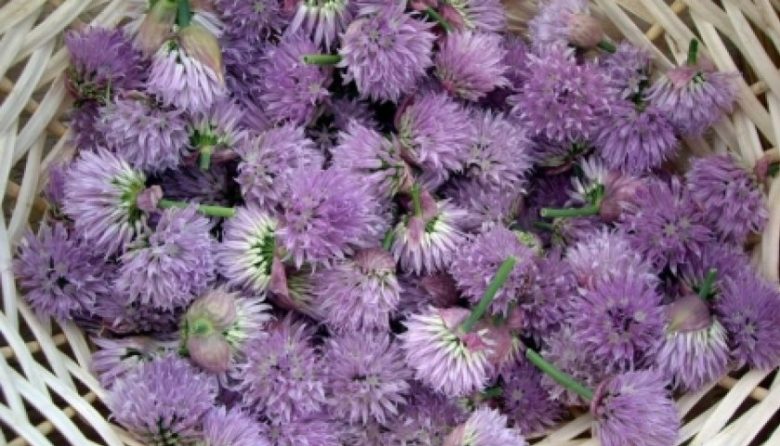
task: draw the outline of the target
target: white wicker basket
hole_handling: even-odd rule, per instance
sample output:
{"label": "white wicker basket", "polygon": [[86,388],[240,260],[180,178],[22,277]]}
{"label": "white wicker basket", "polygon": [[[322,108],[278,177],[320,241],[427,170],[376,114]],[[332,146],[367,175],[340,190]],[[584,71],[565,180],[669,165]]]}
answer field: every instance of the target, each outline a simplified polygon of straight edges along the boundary
{"label": "white wicker basket", "polygon": [[[0,311],[0,445],[139,445],[106,418],[102,401],[106,394],[88,370],[90,351],[84,335],[72,324],[62,326],[36,318],[17,292],[11,268],[12,253],[29,222],[40,218],[47,205],[38,197],[51,162],[68,153],[69,131],[61,116],[69,106],[62,75],[67,65],[67,55],[62,43],[62,32],[88,18],[95,24],[110,26],[120,21],[130,3],[125,0],[0,0],[0,187],[5,211],[0,219],[0,277],[3,307]],[[703,42],[704,50],[720,69],[743,73],[737,110],[705,139],[686,140],[688,151],[695,155],[731,150],[739,153],[748,163],[754,163],[768,150],[780,159],[780,73],[775,62],[780,60],[780,0],[593,0],[593,12],[610,24],[613,39],[626,39],[652,50],[659,67],[669,67],[681,57],[690,39],[696,36]],[[755,444],[780,445],[780,374],[755,370],[724,378],[699,392],[679,398],[678,407],[685,420],[679,444],[733,446]],[[780,177],[773,179],[768,192],[770,215],[768,227],[754,250],[754,260],[768,278],[777,283],[780,252]],[[599,442],[587,437],[590,423],[588,414],[561,425],[536,442],[546,446],[595,445]],[[505,0],[513,26],[520,30],[533,7],[532,0]]]}

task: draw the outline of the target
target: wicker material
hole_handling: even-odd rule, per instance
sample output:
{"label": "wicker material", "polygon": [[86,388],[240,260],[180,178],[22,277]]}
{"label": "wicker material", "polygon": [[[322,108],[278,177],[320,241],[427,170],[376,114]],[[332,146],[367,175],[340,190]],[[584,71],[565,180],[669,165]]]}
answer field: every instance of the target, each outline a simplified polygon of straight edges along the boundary
{"label": "wicker material", "polygon": [[[46,206],[38,197],[52,161],[67,154],[69,133],[62,114],[69,106],[62,77],[67,61],[61,35],[66,28],[84,25],[83,21],[110,26],[122,18],[127,0],[0,0],[0,189],[5,211],[0,219],[0,278],[2,289],[0,357],[0,445],[139,445],[103,417],[105,392],[88,372],[89,348],[84,335],[72,324],[61,326],[37,319],[17,293],[10,265],[13,249],[29,222],[40,218]],[[682,58],[690,38],[699,36],[705,51],[721,70],[741,70],[743,77],[738,108],[729,121],[720,124],[711,137],[686,141],[691,154],[736,151],[753,164],[768,150],[780,158],[780,74],[774,62],[780,53],[780,0],[593,0],[593,11],[611,25],[612,38],[629,40],[652,50],[659,67],[668,67]],[[776,429],[780,404],[780,375],[765,371],[754,371],[725,378],[704,390],[679,399],[679,410],[686,418],[679,443],[715,446],[753,445],[761,437],[770,445],[780,445],[780,429]],[[768,278],[777,282],[780,239],[780,178],[775,178],[769,189],[770,218],[768,228],[755,248],[754,259]],[[597,441],[587,438],[590,419],[585,415],[562,425],[538,442],[542,445],[597,445]],[[520,29],[531,8],[528,0],[506,0],[513,26]]]}

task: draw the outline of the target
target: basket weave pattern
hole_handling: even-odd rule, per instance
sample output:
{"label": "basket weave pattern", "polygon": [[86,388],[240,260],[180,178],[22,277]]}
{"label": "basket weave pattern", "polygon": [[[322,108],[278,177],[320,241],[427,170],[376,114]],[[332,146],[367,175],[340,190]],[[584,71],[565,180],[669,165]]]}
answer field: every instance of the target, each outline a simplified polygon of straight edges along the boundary
{"label": "basket weave pattern", "polygon": [[[4,211],[0,219],[0,284],[3,293],[0,314],[0,445],[107,445],[111,446],[140,445],[106,418],[102,400],[107,395],[88,370],[90,352],[86,336],[73,324],[60,325],[36,318],[15,287],[11,264],[14,248],[31,221],[39,220],[47,207],[39,197],[51,163],[72,152],[64,113],[70,105],[62,78],[68,59],[62,43],[62,31],[85,24],[112,26],[124,17],[128,0],[0,0],[0,187]],[[686,139],[687,153],[694,155],[735,151],[752,165],[767,152],[780,160],[780,72],[775,62],[780,60],[780,0],[592,0],[593,14],[602,18],[614,40],[625,39],[651,50],[658,66],[663,69],[679,63],[691,38],[697,37],[703,44],[702,50],[723,71],[739,71],[743,74],[735,113],[706,138]],[[780,374],[756,370],[725,378],[696,393],[678,399],[678,407],[685,420],[679,444],[729,446],[756,444],[758,437],[768,445],[780,445],[780,430],[777,426],[780,407]],[[770,215],[768,227],[754,249],[753,259],[768,279],[778,283],[780,252],[780,177],[773,179],[768,192]],[[587,437],[591,419],[585,414],[558,427],[535,441],[544,446],[597,445],[597,441]],[[514,27],[521,30],[533,0],[505,0]]]}

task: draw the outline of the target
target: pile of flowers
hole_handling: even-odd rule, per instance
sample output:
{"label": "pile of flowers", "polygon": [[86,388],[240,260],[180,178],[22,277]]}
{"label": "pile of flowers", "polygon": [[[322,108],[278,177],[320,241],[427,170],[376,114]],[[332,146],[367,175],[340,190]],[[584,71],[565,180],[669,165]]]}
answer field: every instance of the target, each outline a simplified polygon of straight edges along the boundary
{"label": "pile of flowers", "polygon": [[737,86],[734,73],[719,72],[692,40],[686,63],[664,72],[654,71],[648,52],[629,43],[609,40],[583,0],[546,1],[524,37],[509,34],[500,0],[132,0],[133,15],[117,29],[85,28],[65,36],[71,59],[66,85],[75,99],[71,123],[76,156],[49,171],[47,219],[19,245],[14,268],[27,301],[40,315],[80,324],[96,346],[91,369],[107,389],[112,419],[148,445],[319,446],[358,445],[517,446],[584,409],[593,413],[593,432],[604,445],[674,445],[680,422],[672,397],[679,392],[696,391],[739,367],[772,368],[780,364],[780,292],[754,270],[744,250],[767,223],[762,187],[770,168],[754,170],[727,153],[687,161],[680,155],[683,138],[703,136],[733,107]]}

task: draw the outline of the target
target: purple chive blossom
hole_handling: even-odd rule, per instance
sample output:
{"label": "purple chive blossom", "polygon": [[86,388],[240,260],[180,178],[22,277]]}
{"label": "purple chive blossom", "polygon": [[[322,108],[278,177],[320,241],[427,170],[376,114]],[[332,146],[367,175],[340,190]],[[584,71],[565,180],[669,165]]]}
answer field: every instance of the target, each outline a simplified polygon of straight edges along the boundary
{"label": "purple chive blossom", "polygon": [[451,173],[462,169],[469,146],[473,144],[475,129],[468,112],[460,105],[441,93],[429,92],[419,96],[406,106],[396,120],[399,141],[408,158],[423,170],[423,176],[435,185],[443,183]]}
{"label": "purple chive blossom", "polygon": [[600,159],[594,157],[582,161],[579,166],[582,171],[582,175],[572,180],[574,188],[571,194],[572,200],[577,206],[598,205],[598,215],[605,222],[611,223],[618,220],[626,208],[632,205],[638,190],[644,187],[644,180],[640,178],[607,169]]}
{"label": "purple chive blossom", "polygon": [[233,174],[229,168],[224,165],[214,165],[206,172],[196,166],[182,167],[178,170],[170,170],[163,173],[160,179],[165,198],[176,200],[227,206],[231,205],[232,188],[234,184],[233,179]]}
{"label": "purple chive blossom", "polygon": [[20,243],[13,266],[19,284],[25,294],[25,300],[40,314],[46,317],[54,317],[64,322],[76,315],[91,310],[95,302],[111,294],[106,275],[107,271],[100,258],[92,253],[90,247],[80,244],[62,223],[54,223],[53,226],[43,225],[39,228],[37,236],[29,231]]}
{"label": "purple chive blossom", "polygon": [[272,210],[281,203],[294,176],[299,168],[319,168],[323,162],[322,155],[316,148],[311,140],[305,137],[303,128],[288,124],[283,126],[271,129],[254,138],[248,145],[239,151],[241,160],[238,166],[238,174],[236,181],[240,185],[242,194],[245,200],[264,209]]}
{"label": "purple chive blossom", "polygon": [[338,135],[338,144],[331,149],[333,167],[350,172],[354,176],[369,184],[378,197],[386,199],[395,195],[401,188],[405,187],[410,175],[408,168],[400,155],[400,151],[396,143],[384,137],[379,132],[352,119]]}
{"label": "purple chive blossom", "polygon": [[180,308],[172,310],[163,310],[149,306],[140,305],[138,302],[126,303],[126,296],[114,295],[109,299],[102,299],[97,301],[94,310],[97,319],[98,329],[122,335],[131,334],[170,333],[175,333],[178,327],[180,316],[184,309]]}
{"label": "purple chive blossom", "polygon": [[327,51],[337,42],[337,37],[341,35],[354,18],[356,14],[357,6],[352,0],[292,0],[292,4],[297,3],[297,8],[287,30],[288,34],[295,33],[302,29],[304,34],[310,35],[318,46],[324,46]]}
{"label": "purple chive blossom", "polygon": [[263,428],[264,435],[268,438],[270,446],[343,446],[340,440],[342,432],[342,426],[338,423],[328,419],[323,414],[316,414],[316,415],[283,423],[276,425],[264,425]]}
{"label": "purple chive blossom", "polygon": [[492,353],[491,342],[484,332],[478,331],[464,335],[459,332],[459,325],[469,316],[469,311],[461,308],[440,309],[431,307],[423,313],[409,316],[405,322],[407,331],[400,336],[405,353],[407,365],[415,371],[415,378],[438,392],[451,396],[462,396],[484,387],[493,371],[489,358]]}
{"label": "purple chive blossom", "polygon": [[497,226],[488,231],[475,237],[461,247],[450,266],[449,271],[466,298],[474,305],[478,303],[486,291],[495,272],[504,260],[511,256],[516,258],[517,262],[506,282],[495,296],[489,310],[492,314],[507,317],[511,308],[521,299],[530,292],[538,274],[534,252],[520,241],[517,234],[501,226]]}
{"label": "purple chive blossom", "polygon": [[780,366],[780,294],[774,285],[757,276],[752,272],[746,272],[735,278],[725,278],[720,283],[720,296],[715,302],[715,312],[728,333],[728,341],[732,357],[737,368],[747,366],[768,370]]}
{"label": "purple chive blossom", "polygon": [[345,82],[354,81],[362,97],[378,101],[386,101],[397,102],[403,92],[411,91],[425,75],[426,70],[432,65],[431,53],[435,37],[431,30],[431,24],[415,18],[404,12],[405,2],[392,2],[380,8],[374,13],[361,17],[350,24],[343,35],[339,53],[343,59],[338,66],[346,67]]}
{"label": "purple chive blossom", "polygon": [[545,256],[538,259],[538,267],[539,271],[535,285],[527,298],[521,301],[520,306],[524,328],[527,334],[536,339],[544,339],[555,330],[559,329],[574,298],[578,297],[576,276],[574,271],[557,251],[552,251]]}
{"label": "purple chive blossom", "polygon": [[582,297],[574,301],[572,310],[571,323],[576,335],[572,341],[596,361],[602,363],[604,370],[624,371],[651,364],[662,339],[665,319],[660,295],[641,278],[627,276],[600,283],[592,290],[586,291]]}
{"label": "purple chive blossom", "polygon": [[622,446],[632,444],[640,444],[646,446],[668,446],[678,440],[679,418],[674,402],[667,396],[666,383],[656,371],[632,371],[609,378],[600,384],[591,403],[591,411],[595,419],[592,426],[592,430],[603,446]]}
{"label": "purple chive blossom", "polygon": [[622,277],[632,276],[643,281],[649,286],[655,286],[658,280],[652,266],[644,260],[637,252],[633,250],[626,236],[618,232],[602,230],[595,233],[569,248],[566,254],[566,259],[575,274],[579,286],[588,289],[594,289],[599,283]]}
{"label": "purple chive blossom", "polygon": [[507,52],[504,57],[504,63],[508,68],[505,75],[509,81],[511,89],[515,91],[520,90],[524,84],[529,74],[528,69],[529,57],[530,51],[523,39],[515,35],[505,35],[503,45]]}
{"label": "purple chive blossom", "polygon": [[460,297],[455,283],[451,276],[446,273],[435,273],[423,276],[407,275],[399,277],[399,283],[401,287],[400,300],[398,310],[398,314],[405,317],[415,313],[421,313],[427,310],[431,305],[440,308],[445,308],[459,304]]}
{"label": "purple chive blossom", "polygon": [[[409,402],[404,408],[403,413],[387,426],[387,432],[381,435],[381,439],[379,443],[383,446],[406,445],[442,445],[445,437],[459,424],[467,419],[467,415],[457,401],[435,392],[417,383],[413,383]],[[364,442],[354,442],[355,446],[377,443],[368,443]]]}
{"label": "purple chive blossom", "polygon": [[[505,32],[507,25],[507,18],[505,9],[500,0],[445,0],[441,6],[443,16],[447,19],[460,30],[467,29],[485,32],[498,33]],[[450,15],[451,11],[455,15]]]}
{"label": "purple chive blossom", "polygon": [[303,55],[319,53],[319,48],[307,37],[297,34],[285,38],[277,46],[269,46],[266,50],[262,64],[261,75],[262,81],[259,98],[268,117],[277,122],[289,122],[301,125],[308,125],[315,119],[319,105],[329,97],[328,87],[331,81],[331,76],[328,70],[319,66],[303,63]]}
{"label": "purple chive blossom", "polygon": [[167,41],[158,51],[153,58],[147,85],[148,91],[156,96],[164,103],[191,113],[205,113],[219,100],[227,94],[224,83],[212,69],[188,54],[175,41]]}
{"label": "purple chive blossom", "polygon": [[402,270],[419,274],[436,272],[444,270],[450,265],[458,248],[465,240],[464,228],[468,218],[467,212],[454,206],[446,200],[436,203],[438,209],[433,216],[405,216],[395,227],[392,249],[393,255],[400,264]]}
{"label": "purple chive blossom", "polygon": [[175,351],[176,344],[161,342],[149,337],[138,336],[118,339],[104,338],[93,338],[92,340],[99,349],[92,354],[90,369],[98,378],[103,388],[110,388],[117,380],[121,380],[129,373],[143,364],[163,357]]}
{"label": "purple chive blossom", "polygon": [[684,286],[691,290],[698,288],[703,283],[712,269],[716,270],[716,278],[714,288],[717,296],[721,280],[725,278],[738,279],[742,274],[754,272],[750,259],[742,246],[737,246],[730,244],[726,244],[715,241],[704,246],[701,252],[700,258],[682,265],[678,277]]}
{"label": "purple chive blossom", "polygon": [[649,51],[638,47],[627,41],[624,41],[617,45],[616,52],[603,58],[600,62],[600,66],[606,71],[609,83],[613,89],[617,91],[621,99],[631,99],[638,98],[645,88],[649,87],[652,64]]}
{"label": "purple chive blossom", "polygon": [[457,97],[471,101],[477,101],[496,88],[509,86],[509,80],[504,76],[508,68],[504,63],[506,51],[503,47],[500,35],[489,33],[477,33],[466,31],[447,34],[435,58],[435,75],[441,82],[445,90]]}
{"label": "purple chive blossom", "polygon": [[140,233],[146,228],[146,217],[136,206],[136,197],[145,187],[145,177],[142,172],[134,170],[122,159],[104,150],[94,152],[81,152],[80,157],[69,168],[65,184],[65,194],[64,211],[74,222],[74,226],[77,232],[89,246],[107,257],[119,253]]}
{"label": "purple chive blossom", "polygon": [[473,112],[476,133],[468,151],[463,174],[486,186],[518,189],[523,187],[532,167],[530,143],[522,128],[512,123],[503,116],[495,114],[489,111],[483,112]]}
{"label": "purple chive blossom", "polygon": [[599,153],[608,166],[614,169],[629,173],[638,174],[647,172],[659,167],[676,153],[679,146],[678,139],[674,128],[668,118],[668,114],[651,103],[639,106],[629,101],[614,102],[609,118],[602,123],[595,136],[594,143]]}
{"label": "purple chive blossom", "polygon": [[712,233],[702,222],[691,197],[678,178],[673,178],[670,183],[657,179],[648,181],[647,186],[637,192],[633,205],[623,213],[623,221],[620,225],[630,244],[642,257],[648,261],[659,271],[669,266],[674,272],[679,266],[698,258],[704,245],[712,239]]}
{"label": "purple chive blossom", "polygon": [[[588,354],[572,341],[579,335],[570,324],[564,324],[560,329],[544,339],[544,347],[541,354],[561,370],[567,373],[584,385],[593,388],[604,378],[604,365]],[[576,405],[581,405],[585,402],[580,396],[558,384],[545,374],[542,378],[542,384],[553,399],[567,406]]]}
{"label": "purple chive blossom", "polygon": [[343,98],[331,98],[329,102],[329,110],[333,117],[333,124],[338,130],[345,131],[352,120],[356,120],[362,126],[374,129],[380,127],[374,116],[374,111],[367,102],[353,99]]}
{"label": "purple chive blossom", "polygon": [[398,416],[400,407],[404,405],[410,389],[411,372],[404,363],[402,350],[385,333],[375,334],[358,332],[330,338],[325,345],[324,360],[327,362],[330,410],[342,420],[352,424],[366,424],[372,420],[383,424]]}
{"label": "purple chive blossom", "polygon": [[107,143],[103,131],[102,125],[100,125],[100,107],[98,102],[92,101],[88,101],[76,104],[74,109],[70,111],[70,119],[69,123],[72,133],[72,145],[81,151],[97,151],[106,147]]}
{"label": "purple chive blossom", "polygon": [[[266,47],[255,44],[243,36],[226,35],[220,40],[220,44],[225,73],[225,83],[230,96],[247,108],[251,104],[258,108],[260,91],[263,81],[263,59]],[[245,2],[245,0],[235,0],[239,2]]]}
{"label": "purple chive blossom", "polygon": [[195,370],[186,360],[171,356],[143,364],[116,382],[109,395],[107,403],[115,420],[142,441],[157,445],[196,440],[201,419],[213,406],[217,391],[216,381],[210,377]]}
{"label": "purple chive blossom", "polygon": [[445,191],[445,195],[451,199],[455,205],[467,211],[469,216],[467,225],[467,229],[474,231],[484,230],[497,225],[510,225],[520,213],[522,205],[522,192],[516,189],[487,187],[473,180],[460,179],[451,183]]}
{"label": "purple chive blossom", "polygon": [[378,204],[365,185],[353,176],[335,169],[323,170],[300,169],[292,174],[288,195],[284,201],[280,227],[277,233],[279,241],[298,268],[304,263],[328,263],[333,260],[343,258],[352,253],[355,249],[371,246],[382,237],[384,226],[379,214]]}
{"label": "purple chive blossom", "polygon": [[503,412],[509,416],[510,424],[525,435],[542,433],[556,425],[563,417],[565,412],[563,405],[551,399],[547,391],[542,385],[542,374],[530,363],[522,361],[505,373],[502,387],[502,404]]}
{"label": "purple chive blossom", "polygon": [[768,217],[768,210],[758,181],[752,173],[730,154],[710,156],[694,160],[686,176],[688,188],[695,202],[702,208],[705,220],[725,239],[741,244],[750,233],[762,232]]}
{"label": "purple chive blossom", "polygon": [[395,261],[390,254],[379,248],[372,248],[358,251],[353,258],[316,274],[313,280],[314,284],[312,291],[319,311],[328,326],[338,331],[388,330],[390,318],[397,308],[400,298],[400,286],[395,274]]}
{"label": "purple chive blossom", "polygon": [[141,54],[120,29],[89,28],[83,31],[72,31],[65,34],[65,44],[70,54],[71,64],[67,71],[68,89],[77,99],[85,100],[108,101],[116,91],[137,89],[142,87],[146,68]]}
{"label": "purple chive blossom", "polygon": [[100,127],[104,135],[108,148],[125,159],[135,168],[153,173],[176,167],[185,153],[189,142],[189,134],[183,112],[165,107],[161,107],[148,97],[127,95],[106,106],[101,110]]}
{"label": "purple chive blossom", "polygon": [[224,405],[210,409],[203,417],[202,438],[203,446],[270,446],[269,442],[261,432],[261,425],[249,414],[238,408],[225,409]]}
{"label": "purple chive blossom", "polygon": [[221,19],[224,23],[229,33],[256,44],[261,44],[267,36],[282,29],[284,25],[283,12],[279,0],[215,0],[215,5]]}
{"label": "purple chive blossom", "polygon": [[194,114],[191,123],[191,149],[200,152],[201,158],[205,155],[211,157],[212,153],[216,157],[230,150],[241,153],[247,150],[250,144],[251,133],[241,125],[244,111],[235,103],[227,98],[214,103],[206,112]]}
{"label": "purple chive blossom", "polygon": [[529,22],[529,29],[531,40],[535,48],[542,51],[551,47],[564,47],[570,44],[584,48],[593,48],[603,39],[603,31],[598,21],[590,16],[587,0],[551,0],[540,7],[539,13]]}
{"label": "purple chive blossom", "polygon": [[128,302],[138,301],[142,304],[168,310],[185,305],[205,289],[214,278],[215,262],[213,258],[215,243],[210,235],[211,223],[207,218],[198,214],[194,205],[184,209],[169,209],[164,211],[154,232],[136,244],[129,246],[127,251],[122,255],[116,283],[117,290],[128,296]]}
{"label": "purple chive blossom", "polygon": [[552,49],[540,56],[529,55],[529,76],[519,95],[510,98],[515,105],[513,112],[522,121],[533,136],[546,138],[549,142],[569,145],[576,143],[584,143],[595,137],[604,119],[605,115],[609,113],[611,90],[608,85],[608,79],[597,66],[587,63],[578,64],[572,50]]}
{"label": "purple chive blossom", "polygon": [[669,119],[678,130],[685,135],[701,135],[720,119],[730,112],[736,99],[737,92],[736,73],[728,73],[718,72],[709,66],[699,65],[695,66],[685,65],[670,70],[653,85],[647,94],[651,102],[668,115]]}
{"label": "purple chive blossom", "polygon": [[518,429],[507,427],[507,417],[494,409],[485,406],[476,409],[466,421],[454,429],[444,440],[443,446],[526,446],[527,443]]}
{"label": "purple chive blossom", "polygon": [[243,395],[243,401],[246,406],[266,415],[273,424],[281,425],[295,419],[315,414],[322,408],[326,402],[324,386],[323,365],[310,343],[312,330],[304,324],[293,322],[289,316],[277,324],[265,337],[260,337],[250,340],[245,349],[246,362],[238,366],[233,376],[237,381],[237,390]]}
{"label": "purple chive blossom", "polygon": [[259,294],[264,295],[270,283],[272,263],[276,250],[276,240],[277,222],[272,216],[252,206],[238,208],[235,215],[226,222],[223,232],[222,242],[217,250],[216,258],[220,273],[226,278],[228,284],[247,289]]}

